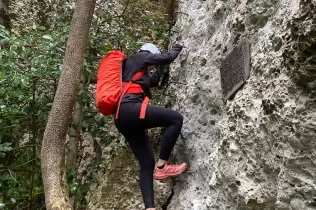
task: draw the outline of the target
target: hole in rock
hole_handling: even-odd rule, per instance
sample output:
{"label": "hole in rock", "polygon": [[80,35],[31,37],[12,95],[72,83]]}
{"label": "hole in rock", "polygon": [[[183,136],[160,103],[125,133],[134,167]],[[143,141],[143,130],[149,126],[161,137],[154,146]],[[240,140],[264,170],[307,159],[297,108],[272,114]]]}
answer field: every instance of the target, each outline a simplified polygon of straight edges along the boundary
{"label": "hole in rock", "polygon": [[302,56],[298,58],[298,61],[301,62],[305,62],[307,58]]}
{"label": "hole in rock", "polygon": [[186,60],[182,60],[180,63],[181,67],[183,67],[186,62]]}
{"label": "hole in rock", "polygon": [[222,45],[220,44],[216,46],[215,50],[219,50],[220,49]]}
{"label": "hole in rock", "polygon": [[223,48],[223,53],[227,52],[228,48],[227,50],[227,46],[225,46],[224,50]]}
{"label": "hole in rock", "polygon": [[207,62],[208,61],[204,58],[202,58],[200,64],[201,66],[205,66]]}
{"label": "hole in rock", "polygon": [[313,59],[309,60],[309,63],[312,65],[316,65],[316,59]]}
{"label": "hole in rock", "polygon": [[237,44],[238,40],[239,41],[241,34],[237,34],[235,38],[234,39],[233,44]]}
{"label": "hole in rock", "polygon": [[293,30],[293,32],[298,32],[299,28],[298,30],[298,27],[294,27]]}
{"label": "hole in rock", "polygon": [[289,61],[289,64],[294,65],[295,62],[293,58],[292,57]]}
{"label": "hole in rock", "polygon": [[259,178],[255,178],[254,182],[255,181],[257,183],[261,183],[262,182]]}
{"label": "hole in rock", "polygon": [[162,210],[167,210],[168,209],[168,205],[169,205],[174,194],[174,190],[172,188],[171,194],[167,200],[166,203],[162,205]]}
{"label": "hole in rock", "polygon": [[235,131],[237,129],[234,127],[230,127],[230,131]]}
{"label": "hole in rock", "polygon": [[312,208],[310,209],[315,209],[316,205],[316,202],[312,202],[308,204],[307,207]]}
{"label": "hole in rock", "polygon": [[213,109],[211,111],[211,115],[213,115],[217,114],[217,110]]}
{"label": "hole in rock", "polygon": [[195,95],[192,97],[192,101],[193,103],[197,103],[198,99],[199,99],[199,95],[195,94],[197,95]]}

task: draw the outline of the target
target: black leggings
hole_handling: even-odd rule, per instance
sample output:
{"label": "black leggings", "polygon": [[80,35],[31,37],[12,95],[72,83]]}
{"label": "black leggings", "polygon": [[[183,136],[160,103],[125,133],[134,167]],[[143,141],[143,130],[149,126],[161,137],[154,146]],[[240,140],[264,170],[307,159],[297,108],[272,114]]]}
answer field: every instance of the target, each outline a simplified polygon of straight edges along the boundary
{"label": "black leggings", "polygon": [[139,162],[141,170],[140,171],[140,186],[143,198],[145,204],[145,208],[154,208],[153,176],[153,173],[155,165],[155,161],[146,131],[146,129],[157,127],[166,127],[162,140],[159,158],[163,160],[168,160],[172,150],[180,133],[183,122],[183,116],[179,113],[170,109],[148,105],[147,107],[145,119],[139,119],[141,104],[139,103],[123,103],[120,108],[119,119],[115,121],[115,125],[118,130],[126,139]]}

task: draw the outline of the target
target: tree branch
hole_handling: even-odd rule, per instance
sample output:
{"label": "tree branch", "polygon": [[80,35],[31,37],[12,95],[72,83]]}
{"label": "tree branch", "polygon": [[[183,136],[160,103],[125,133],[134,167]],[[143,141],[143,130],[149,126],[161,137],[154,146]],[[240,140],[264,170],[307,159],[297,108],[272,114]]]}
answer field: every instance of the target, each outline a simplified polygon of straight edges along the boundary
{"label": "tree branch", "polygon": [[[32,114],[32,136],[31,143],[34,145],[36,144],[36,112],[36,83],[38,79],[38,78],[34,79],[33,78],[32,91],[32,102],[31,106]],[[35,169],[35,160],[33,160],[30,178],[30,182],[29,197],[28,209],[31,210],[32,210],[32,197],[34,181]],[[32,148],[32,158],[34,159],[36,156],[36,146],[34,146]]]}
{"label": "tree branch", "polygon": [[31,144],[29,145],[25,145],[20,147],[14,148],[11,149],[13,150],[18,150],[23,149],[29,147],[39,147],[42,145],[38,144]]}
{"label": "tree branch", "polygon": [[7,171],[15,171],[28,172],[28,173],[32,171],[28,169],[18,168],[3,168],[5,169],[1,169],[0,172]]}

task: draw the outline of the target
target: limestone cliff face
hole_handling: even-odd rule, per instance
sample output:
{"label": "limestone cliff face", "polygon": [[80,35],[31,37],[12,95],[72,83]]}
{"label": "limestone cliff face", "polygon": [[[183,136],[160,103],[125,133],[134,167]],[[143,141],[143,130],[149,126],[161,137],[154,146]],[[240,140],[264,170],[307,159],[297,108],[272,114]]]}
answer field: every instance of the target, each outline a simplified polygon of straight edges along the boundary
{"label": "limestone cliff face", "polygon": [[[171,66],[171,81],[180,82],[185,84],[172,83],[168,91],[175,96],[168,99],[172,108],[181,112],[185,118],[182,134],[173,153],[176,160],[189,162],[189,172],[180,176],[174,187],[174,194],[167,209],[183,210],[271,210],[309,210],[316,209],[316,0],[186,0],[179,2],[179,10],[172,40],[182,40],[186,46],[175,63]],[[223,103],[220,79],[220,63],[242,38],[247,38],[251,45],[251,76],[241,90],[228,103]]]}
{"label": "limestone cliff face", "polygon": [[[171,66],[170,81],[178,83],[172,83],[168,90],[168,94],[173,96],[166,99],[167,104],[184,115],[185,120],[181,135],[173,152],[172,162],[185,161],[189,164],[189,171],[175,179],[164,183],[155,182],[155,188],[157,209],[182,210],[316,210],[316,0],[180,0],[179,7],[171,41],[180,40],[184,42],[185,47],[175,62]],[[122,146],[102,152],[107,158],[108,167],[100,180],[100,185],[94,187],[89,194],[88,209],[117,209],[121,210],[144,209],[138,184],[138,163],[128,147]],[[220,75],[220,64],[228,54],[244,37],[251,43],[251,70],[250,77],[242,88],[232,99],[223,104]],[[157,155],[159,144],[154,144],[154,150]],[[156,134],[157,140],[161,134]]]}

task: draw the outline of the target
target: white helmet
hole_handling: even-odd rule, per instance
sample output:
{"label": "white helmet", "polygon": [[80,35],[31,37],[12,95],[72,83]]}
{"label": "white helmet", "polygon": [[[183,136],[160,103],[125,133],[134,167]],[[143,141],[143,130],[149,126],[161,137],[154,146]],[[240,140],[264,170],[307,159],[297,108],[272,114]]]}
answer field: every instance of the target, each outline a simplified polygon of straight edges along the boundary
{"label": "white helmet", "polygon": [[140,49],[141,50],[146,50],[152,53],[153,54],[159,54],[161,53],[159,49],[153,44],[149,43],[147,43],[143,45]]}

